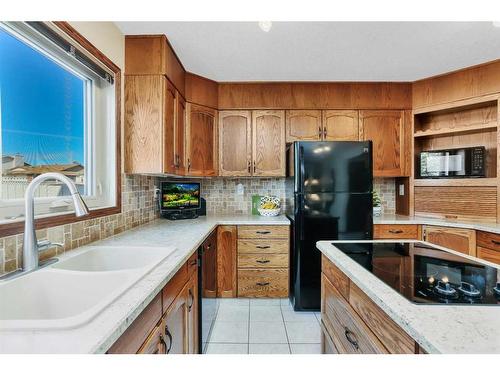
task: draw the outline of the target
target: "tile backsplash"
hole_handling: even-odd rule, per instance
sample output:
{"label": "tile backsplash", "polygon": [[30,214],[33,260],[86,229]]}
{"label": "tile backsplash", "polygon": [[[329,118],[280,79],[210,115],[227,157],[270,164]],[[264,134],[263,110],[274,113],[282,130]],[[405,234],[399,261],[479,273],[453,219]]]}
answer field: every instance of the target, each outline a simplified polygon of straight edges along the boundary
{"label": "tile backsplash", "polygon": [[375,178],[373,181],[373,185],[374,191],[378,192],[382,202],[383,210],[384,214],[395,214],[395,193],[396,195],[395,186],[395,179],[391,178]]}
{"label": "tile backsplash", "polygon": [[[154,186],[159,184],[159,178],[155,177],[123,174],[122,179],[122,213],[44,229],[37,231],[38,240],[47,239],[52,242],[64,244],[62,248],[54,247],[40,253],[40,259],[47,259],[97,240],[103,239],[148,222],[158,217],[159,213],[157,205],[154,201]],[[0,238],[0,274],[12,271],[22,266],[22,250],[23,234]]]}
{"label": "tile backsplash", "polygon": [[[207,214],[251,214],[251,203],[252,195],[271,195],[276,196],[281,199],[282,209],[283,213],[285,209],[285,178],[230,178],[212,178],[210,179],[202,180],[202,197],[206,199],[207,203]],[[243,194],[238,194],[238,186],[240,183],[243,188]]]}

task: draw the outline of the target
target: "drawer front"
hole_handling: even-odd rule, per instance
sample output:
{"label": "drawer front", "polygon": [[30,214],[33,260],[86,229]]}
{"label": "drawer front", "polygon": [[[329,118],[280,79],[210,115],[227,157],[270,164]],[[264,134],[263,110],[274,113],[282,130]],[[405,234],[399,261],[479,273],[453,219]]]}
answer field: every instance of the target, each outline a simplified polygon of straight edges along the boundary
{"label": "drawer front", "polygon": [[500,264],[500,251],[495,250],[479,246],[477,248],[477,257],[479,258],[493,263]]}
{"label": "drawer front", "polygon": [[238,269],[238,297],[288,297],[288,269],[254,269],[250,270],[244,269]]}
{"label": "drawer front", "polygon": [[321,324],[321,354],[339,354],[339,353],[334,344],[324,324]]}
{"label": "drawer front", "polygon": [[486,248],[498,251],[500,252],[500,235],[498,234],[491,233],[487,232],[477,231],[477,245]]}
{"label": "drawer front", "polygon": [[326,257],[322,254],[322,271],[336,289],[341,293],[344,298],[349,299],[349,278],[341,271]]}
{"label": "drawer front", "polygon": [[369,329],[347,302],[331,283],[323,273],[322,278],[322,301],[321,303],[322,321],[331,337],[335,347],[340,354],[364,354],[387,353],[386,349],[373,333]]}
{"label": "drawer front", "polygon": [[365,294],[355,285],[351,283],[349,301],[351,306],[356,312],[370,327],[390,353],[401,354],[415,354],[415,341],[405,332]]}
{"label": "drawer front", "polygon": [[476,256],[476,234],[475,230],[457,228],[433,226],[424,226],[424,240],[459,252],[473,256]]}
{"label": "drawer front", "polygon": [[238,268],[287,268],[288,266],[289,257],[288,254],[238,254]]}
{"label": "drawer front", "polygon": [[418,225],[408,224],[397,225],[379,224],[375,224],[374,227],[374,239],[419,239],[419,234]]}
{"label": "drawer front", "polygon": [[148,338],[144,343],[137,353],[138,354],[165,354],[166,347],[165,346],[165,341],[163,337],[164,325],[162,320],[155,328]]}
{"label": "drawer front", "polygon": [[166,285],[163,289],[162,293],[163,301],[162,303],[163,307],[163,312],[166,312],[169,307],[174,300],[176,296],[180,293],[186,283],[187,283],[189,275],[188,272],[188,263],[185,263],[177,272],[173,277]]}
{"label": "drawer front", "polygon": [[238,238],[260,239],[267,238],[277,238],[288,239],[289,235],[289,226],[285,225],[264,226],[250,225],[248,226],[238,226]]}
{"label": "drawer front", "polygon": [[284,253],[288,254],[289,250],[289,240],[261,239],[239,239],[238,242],[238,253],[241,254],[249,253],[250,254],[258,254],[263,253],[267,254],[272,253]]}

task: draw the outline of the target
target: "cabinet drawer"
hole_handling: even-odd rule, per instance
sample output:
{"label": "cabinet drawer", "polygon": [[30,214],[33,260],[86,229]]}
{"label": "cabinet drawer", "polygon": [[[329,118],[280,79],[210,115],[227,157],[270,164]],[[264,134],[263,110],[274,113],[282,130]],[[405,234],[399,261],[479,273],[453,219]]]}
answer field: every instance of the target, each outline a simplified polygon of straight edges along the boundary
{"label": "cabinet drawer", "polygon": [[138,354],[165,354],[165,342],[163,336],[164,324],[162,320],[154,329],[144,343],[137,353]]}
{"label": "cabinet drawer", "polygon": [[341,271],[326,257],[322,254],[322,271],[329,280],[342,295],[344,298],[349,299],[349,278]]}
{"label": "cabinet drawer", "polygon": [[324,324],[321,324],[321,354],[339,354],[339,353],[334,344]]}
{"label": "cabinet drawer", "polygon": [[418,225],[408,224],[375,224],[374,227],[374,239],[419,239]]}
{"label": "cabinet drawer", "polygon": [[238,242],[238,253],[243,254],[247,253],[254,254],[267,253],[265,254],[274,253],[289,253],[289,242],[286,240],[262,239],[239,239]]}
{"label": "cabinet drawer", "polygon": [[238,297],[288,297],[288,269],[254,269],[250,270],[244,269],[240,269],[238,272]]}
{"label": "cabinet drawer", "polygon": [[405,332],[384,312],[365,294],[358,288],[355,284],[351,283],[349,301],[352,307],[363,321],[370,325],[371,330],[375,333],[378,338],[388,350],[390,353],[403,354],[411,354],[415,353],[415,341]]}
{"label": "cabinet drawer", "polygon": [[475,230],[457,228],[433,226],[426,226],[423,228],[424,240],[459,252],[473,256],[476,256],[476,234]]}
{"label": "cabinet drawer", "polygon": [[495,250],[479,246],[477,248],[477,257],[479,258],[493,263],[500,264],[500,251]]}
{"label": "cabinet drawer", "polygon": [[186,262],[177,272],[173,277],[166,285],[163,289],[162,293],[163,301],[162,303],[163,307],[163,312],[166,312],[169,307],[174,300],[176,296],[180,293],[186,283],[187,283],[189,275],[188,272],[188,266]]}
{"label": "cabinet drawer", "polygon": [[324,274],[322,276],[322,292],[321,305],[322,321],[331,337],[335,347],[340,354],[360,354],[387,353],[387,350],[361,319],[357,315],[348,303],[330,282]]}
{"label": "cabinet drawer", "polygon": [[287,268],[289,259],[288,254],[238,254],[238,268]]}
{"label": "cabinet drawer", "polygon": [[477,231],[477,245],[486,248],[498,251],[500,252],[500,235],[492,233],[480,231]]}
{"label": "cabinet drawer", "polygon": [[249,225],[243,226],[238,226],[238,238],[260,239],[267,238],[279,238],[288,239],[289,233],[289,227],[285,225],[278,226],[278,225],[265,226]]}

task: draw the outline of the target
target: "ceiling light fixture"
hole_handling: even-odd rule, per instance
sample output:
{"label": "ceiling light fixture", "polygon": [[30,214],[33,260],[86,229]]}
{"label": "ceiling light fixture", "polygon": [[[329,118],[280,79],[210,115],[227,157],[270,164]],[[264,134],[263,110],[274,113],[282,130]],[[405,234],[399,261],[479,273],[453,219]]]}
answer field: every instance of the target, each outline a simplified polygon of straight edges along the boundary
{"label": "ceiling light fixture", "polygon": [[265,32],[269,32],[272,26],[272,22],[270,21],[259,21],[258,24],[261,30]]}

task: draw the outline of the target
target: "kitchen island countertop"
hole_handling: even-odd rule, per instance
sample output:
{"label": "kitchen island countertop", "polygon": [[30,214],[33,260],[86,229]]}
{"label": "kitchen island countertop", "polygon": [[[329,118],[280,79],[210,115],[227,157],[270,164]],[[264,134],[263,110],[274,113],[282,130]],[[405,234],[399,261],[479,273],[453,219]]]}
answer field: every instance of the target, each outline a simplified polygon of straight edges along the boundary
{"label": "kitchen island countertop", "polygon": [[[419,344],[425,350],[429,353],[463,354],[480,353],[500,353],[500,305],[495,306],[443,305],[420,305],[412,303],[338,249],[332,241],[321,241],[317,243],[318,249],[356,284],[363,292]],[[375,240],[365,242],[394,242],[394,240]],[[359,241],[335,241],[339,242],[361,242]],[[451,251],[449,252],[464,256],[463,254]],[[476,261],[479,259],[465,256]],[[444,250],[448,250],[438,246],[436,246]],[[500,267],[487,263],[491,266]]]}

